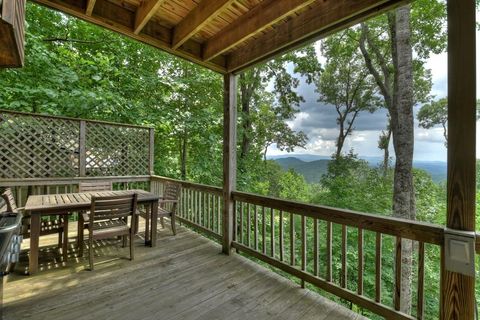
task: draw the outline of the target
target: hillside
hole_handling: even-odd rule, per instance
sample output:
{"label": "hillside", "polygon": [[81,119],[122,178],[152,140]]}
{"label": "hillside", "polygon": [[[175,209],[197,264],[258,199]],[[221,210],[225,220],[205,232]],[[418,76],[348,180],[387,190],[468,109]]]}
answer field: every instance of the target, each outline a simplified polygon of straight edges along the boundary
{"label": "hillside", "polygon": [[280,158],[275,160],[284,170],[293,169],[300,174],[304,176],[306,181],[309,183],[319,183],[321,176],[327,172],[328,164],[331,160],[324,159],[307,162],[294,157],[289,157],[287,158]]}
{"label": "hillside", "polygon": [[[284,170],[293,169],[300,174],[304,176],[305,180],[309,183],[319,183],[321,176],[327,172],[328,164],[331,160],[329,159],[321,159],[310,161],[304,161],[306,157],[302,159],[295,157],[276,157],[271,160],[276,161]],[[447,165],[446,162],[434,161],[414,161],[414,167],[418,169],[424,170],[430,174],[435,182],[439,183],[446,180]],[[381,158],[370,158],[364,160],[367,160],[371,166],[375,166],[380,162]],[[308,159],[312,159],[316,156],[312,156]]]}

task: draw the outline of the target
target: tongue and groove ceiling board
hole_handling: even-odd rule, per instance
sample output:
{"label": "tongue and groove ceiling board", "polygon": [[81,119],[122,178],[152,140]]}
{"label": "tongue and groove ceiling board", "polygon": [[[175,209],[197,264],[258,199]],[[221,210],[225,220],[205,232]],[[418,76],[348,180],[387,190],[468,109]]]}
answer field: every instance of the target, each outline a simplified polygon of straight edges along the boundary
{"label": "tongue and groove ceiling board", "polygon": [[221,73],[233,72],[237,73],[247,68],[272,57],[320,38],[372,16],[409,2],[404,0],[79,0],[31,0],[35,2],[104,27]]}

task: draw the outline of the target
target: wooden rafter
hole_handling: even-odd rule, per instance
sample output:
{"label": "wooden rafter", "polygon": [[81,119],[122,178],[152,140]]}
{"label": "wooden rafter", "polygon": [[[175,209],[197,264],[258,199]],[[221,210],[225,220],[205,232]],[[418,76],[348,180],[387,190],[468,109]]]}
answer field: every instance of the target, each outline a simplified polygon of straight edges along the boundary
{"label": "wooden rafter", "polygon": [[171,49],[171,29],[164,27],[157,23],[148,23],[140,35],[133,32],[133,26],[135,19],[135,13],[125,8],[116,5],[106,0],[96,0],[95,10],[95,14],[91,16],[86,14],[84,3],[80,1],[40,0],[32,0],[32,1],[67,14],[95,24],[153,46],[162,50],[193,62],[218,72],[225,73],[225,57],[221,56],[214,60],[206,62],[201,59],[201,44],[191,40],[185,42],[183,46],[177,50]]}
{"label": "wooden rafter", "polygon": [[265,29],[299,10],[315,2],[315,0],[291,0],[287,1],[269,0],[265,0],[248,12],[236,20],[218,34],[206,42],[204,46],[203,59],[208,60],[214,58]]}
{"label": "wooden rafter", "polygon": [[96,0],[87,0],[86,14],[89,16],[91,16],[96,2]]}
{"label": "wooden rafter", "polygon": [[172,48],[176,49],[195,34],[216,17],[221,12],[236,0],[204,0],[194,9],[174,28],[173,37]]}
{"label": "wooden rafter", "polygon": [[285,22],[274,29],[267,32],[254,41],[229,55],[227,69],[230,72],[238,72],[250,66],[292,49],[299,47],[307,43],[324,37],[341,29],[359,22],[371,16],[379,14],[395,7],[410,2],[406,0],[337,0],[335,1],[319,1],[316,5]]}
{"label": "wooden rafter", "polygon": [[166,0],[144,0],[141,5],[137,10],[135,20],[134,33],[138,35],[148,22],[158,10],[160,7]]}

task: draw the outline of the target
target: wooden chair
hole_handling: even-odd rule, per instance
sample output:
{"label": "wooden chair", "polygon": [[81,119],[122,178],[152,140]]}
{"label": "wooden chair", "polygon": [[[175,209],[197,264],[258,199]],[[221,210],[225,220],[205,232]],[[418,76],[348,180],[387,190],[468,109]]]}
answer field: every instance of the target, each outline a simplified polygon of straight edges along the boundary
{"label": "wooden chair", "polygon": [[[62,254],[65,262],[67,260],[68,238],[68,215],[51,215],[59,218],[57,220],[41,221],[40,236],[54,234],[58,233],[58,247],[62,249]],[[11,188],[6,188],[1,195],[6,205],[6,210],[13,213],[22,212],[24,215],[22,222],[22,234],[25,239],[30,238],[30,217],[27,212],[23,212],[24,208],[17,207],[14,195]]]}
{"label": "wooden chair", "polygon": [[[79,192],[86,192],[105,191],[109,191],[113,190],[111,181],[99,181],[97,182],[85,182],[79,183]],[[88,223],[83,220],[83,214],[80,212],[77,227],[77,246],[79,249],[79,256],[81,256],[83,252],[84,238],[84,230],[88,227]]]}
{"label": "wooden chair", "polygon": [[[121,236],[124,238],[123,244],[125,245],[127,235],[130,241],[130,259],[134,260],[134,229],[136,218],[137,194],[132,195],[127,195],[103,197],[92,197],[90,212],[82,214],[84,221],[88,221],[89,240],[89,258],[90,270],[94,270],[93,253],[93,241]],[[128,221],[128,217],[131,217],[129,225]]]}
{"label": "wooden chair", "polygon": [[[171,182],[166,182],[164,188],[163,196],[159,199],[158,215],[158,219],[160,219],[162,227],[165,228],[164,222],[164,218],[166,217],[170,218],[172,231],[175,236],[176,234],[176,214],[178,203],[180,196],[181,185],[177,183]],[[146,236],[148,236],[149,230],[149,220],[150,218],[149,211],[145,210],[146,211],[139,211],[139,215],[146,220]]]}

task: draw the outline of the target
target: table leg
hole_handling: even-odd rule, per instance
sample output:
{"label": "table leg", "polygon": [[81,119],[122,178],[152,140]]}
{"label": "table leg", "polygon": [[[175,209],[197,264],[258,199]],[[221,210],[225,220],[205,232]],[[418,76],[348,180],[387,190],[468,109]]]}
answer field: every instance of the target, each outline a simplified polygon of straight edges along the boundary
{"label": "table leg", "polygon": [[151,247],[155,247],[156,246],[157,230],[158,209],[159,203],[160,202],[156,201],[152,203],[151,218]]}
{"label": "table leg", "polygon": [[62,248],[63,262],[67,262],[68,256],[68,223],[69,218],[68,214],[66,214],[62,216],[63,222],[63,228],[64,226],[63,235],[63,243]]}
{"label": "table leg", "polygon": [[29,266],[29,274],[35,274],[38,270],[38,258],[40,226],[40,214],[31,214],[30,239],[30,243]]}

